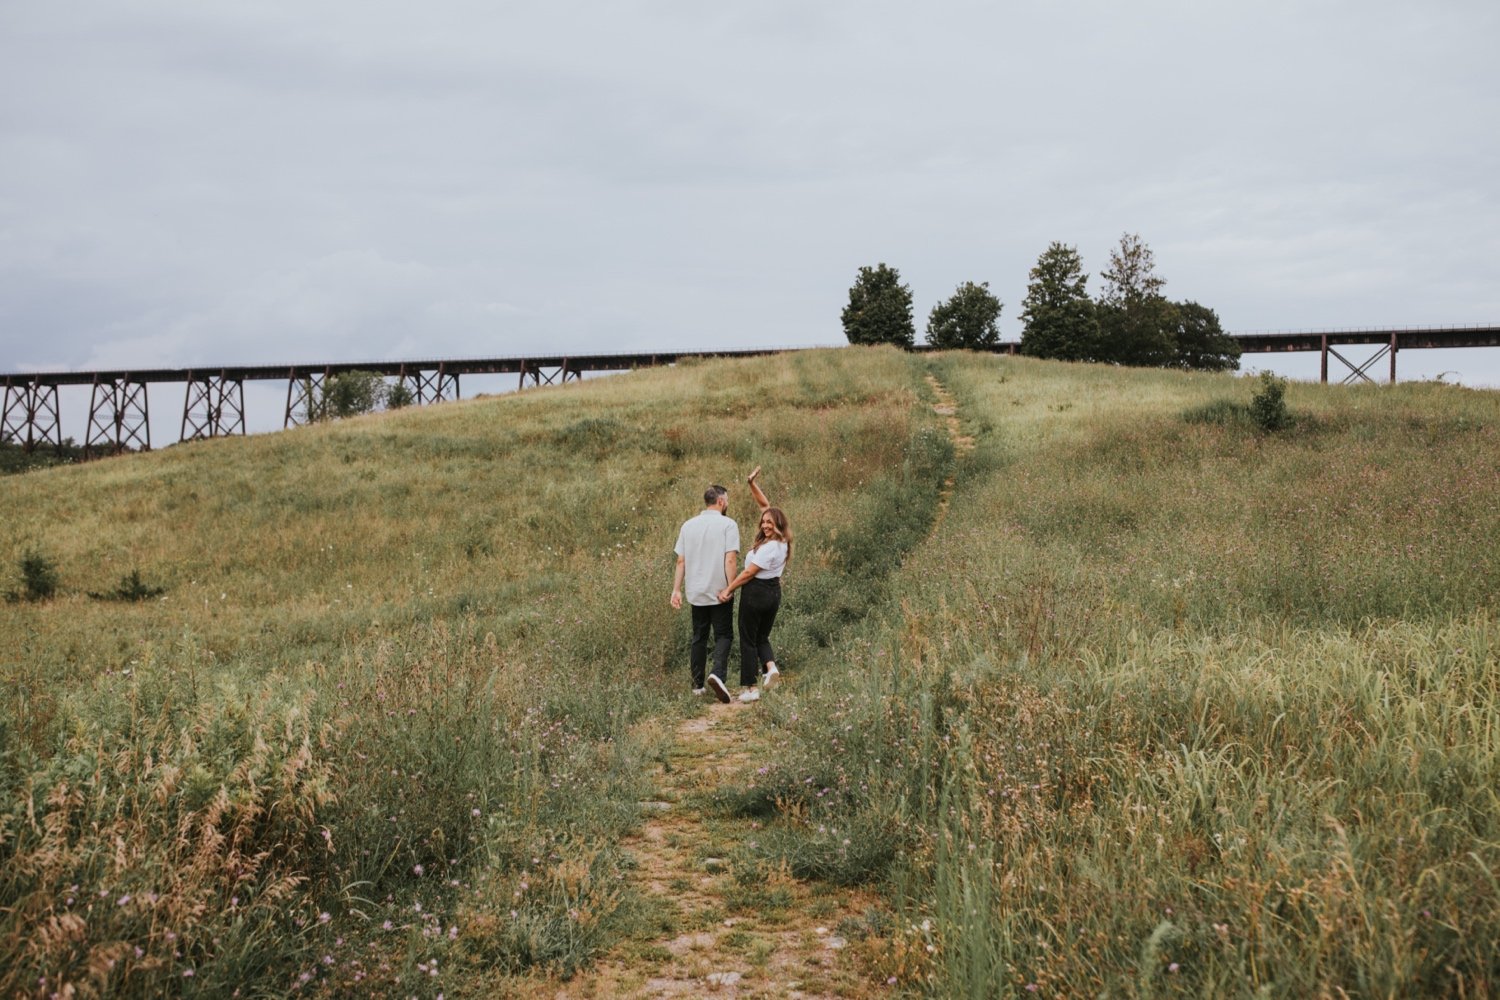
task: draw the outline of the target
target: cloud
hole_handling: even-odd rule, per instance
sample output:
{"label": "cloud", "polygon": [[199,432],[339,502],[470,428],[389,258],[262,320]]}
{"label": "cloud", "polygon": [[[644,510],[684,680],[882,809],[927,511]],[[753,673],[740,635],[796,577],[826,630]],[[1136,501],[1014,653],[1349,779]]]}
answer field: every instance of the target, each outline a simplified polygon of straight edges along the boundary
{"label": "cloud", "polygon": [[877,0],[723,6],[654,2],[605,4],[280,0],[229,6],[158,0],[128,5],[17,0],[0,10],[0,368],[63,359],[70,367],[393,357],[412,351],[458,356],[517,353],[539,344],[566,351],[837,343],[837,313],[858,265],[888,260],[914,285],[919,317],[963,280],[985,280],[1007,304],[1001,330],[1012,337],[1029,266],[1052,239],[1077,245],[1095,273],[1122,231],[1138,232],[1153,247],[1172,294],[1215,306],[1231,328],[1496,321],[1500,137],[1492,131],[1500,79],[1489,45],[1500,26],[1492,3],[1192,5],[1158,0],[1123,7],[1097,0],[1035,5]]}

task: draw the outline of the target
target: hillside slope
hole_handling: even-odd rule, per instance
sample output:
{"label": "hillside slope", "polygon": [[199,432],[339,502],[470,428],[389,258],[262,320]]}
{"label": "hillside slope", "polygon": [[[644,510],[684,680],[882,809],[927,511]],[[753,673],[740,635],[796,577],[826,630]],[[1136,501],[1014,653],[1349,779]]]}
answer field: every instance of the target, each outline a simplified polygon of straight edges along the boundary
{"label": "hillside slope", "polygon": [[[1500,649],[1495,595],[1500,592],[1500,395],[1425,385],[1360,390],[1292,386],[1292,427],[1267,436],[1244,417],[1254,381],[951,355],[933,362],[975,447],[960,458],[952,503],[932,537],[905,559],[885,606],[846,639],[848,671],[824,670],[796,705],[771,707],[784,749],[744,811],[770,807],[803,831],[839,829],[890,848],[871,868],[891,885],[902,911],[891,971],[897,981],[937,996],[1493,996],[1500,988]],[[785,847],[806,871],[836,860],[843,835]]]}
{"label": "hillside slope", "polygon": [[[1493,595],[1500,590],[1500,397],[1445,387],[1291,388],[1292,428],[1267,436],[1241,417],[1248,380],[983,357],[850,349],[663,370],[0,479],[0,569],[40,552],[59,570],[58,597],[0,605],[4,806],[0,860],[0,990],[28,995],[286,994],[463,995],[652,995],[666,983],[733,996],[814,995],[1494,995],[1500,920],[1500,657]],[[709,481],[735,487],[759,463],[798,541],[776,637],[787,683],[752,709],[708,706],[687,696],[686,623],[667,608],[673,536]],[[690,865],[694,845],[647,850],[667,836],[705,836],[724,864],[712,879],[647,871],[655,856]],[[99,600],[131,574],[166,593],[141,603]],[[732,494],[747,539],[751,504]],[[671,950],[706,933],[707,951]]]}
{"label": "hillside slope", "polygon": [[[923,386],[915,361],[895,351],[818,353],[644,372],[552,390],[486,399],[12,477],[0,484],[0,563],[10,572],[32,551],[55,564],[62,586],[50,601],[0,604],[0,668],[9,697],[0,720],[6,809],[0,842],[0,992],[46,994],[66,986],[110,996],[349,989],[454,994],[468,974],[569,975],[637,922],[618,838],[639,823],[647,760],[664,753],[672,720],[707,709],[687,696],[686,623],[668,607],[675,533],[712,481],[736,485],[759,463],[773,497],[796,512],[798,588],[808,599],[782,617],[777,634],[789,665],[807,659],[875,602],[885,574],[868,563],[923,536],[947,458],[946,439],[916,400]],[[165,594],[139,603],[97,600],[131,575]],[[747,538],[753,506],[741,489],[732,495]]]}

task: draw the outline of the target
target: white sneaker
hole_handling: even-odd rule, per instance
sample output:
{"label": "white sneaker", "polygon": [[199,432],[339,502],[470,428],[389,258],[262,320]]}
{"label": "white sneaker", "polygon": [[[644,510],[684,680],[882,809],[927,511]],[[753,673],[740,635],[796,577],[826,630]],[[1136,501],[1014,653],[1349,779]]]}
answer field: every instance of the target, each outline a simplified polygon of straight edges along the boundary
{"label": "white sneaker", "polygon": [[723,681],[716,675],[710,674],[706,680],[707,687],[721,703],[727,703],[731,700],[729,692]]}
{"label": "white sneaker", "polygon": [[780,676],[780,670],[773,664],[769,664],[762,683],[768,689],[778,681]]}
{"label": "white sneaker", "polygon": [[703,696],[706,692],[706,688],[702,687],[692,689],[692,694],[695,696]]}
{"label": "white sneaker", "polygon": [[749,688],[739,696],[739,700],[744,703],[751,703],[759,700],[761,696],[760,692],[758,688]]}

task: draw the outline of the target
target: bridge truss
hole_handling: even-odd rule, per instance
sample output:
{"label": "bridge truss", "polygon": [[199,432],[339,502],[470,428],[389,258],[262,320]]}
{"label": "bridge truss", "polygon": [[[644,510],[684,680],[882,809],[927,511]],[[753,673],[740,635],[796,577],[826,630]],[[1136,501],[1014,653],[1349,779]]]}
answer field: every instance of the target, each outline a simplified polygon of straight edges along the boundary
{"label": "bridge truss", "polygon": [[[309,423],[332,379],[349,372],[372,372],[394,381],[413,405],[426,405],[460,399],[460,375],[517,374],[519,389],[565,385],[589,374],[675,364],[683,358],[730,358],[758,356],[806,348],[766,348],[745,350],[532,356],[447,360],[225,367],[210,369],[16,373],[0,375],[4,383],[3,409],[0,413],[0,440],[20,445],[29,452],[43,446],[63,447],[59,387],[81,385],[92,386],[85,456],[150,448],[148,385],[183,382],[185,391],[179,440],[188,441],[246,434],[244,382],[286,380],[287,390],[283,428]],[[1328,382],[1330,357],[1348,369],[1342,383],[1375,382],[1370,373],[1381,360],[1389,360],[1389,381],[1395,382],[1397,352],[1417,348],[1500,347],[1500,326],[1335,330],[1229,334],[1244,353],[1319,352],[1322,382]],[[1374,356],[1356,364],[1339,349],[1352,345],[1374,345]],[[993,348],[998,353],[1017,353],[1020,344],[1008,341]]]}

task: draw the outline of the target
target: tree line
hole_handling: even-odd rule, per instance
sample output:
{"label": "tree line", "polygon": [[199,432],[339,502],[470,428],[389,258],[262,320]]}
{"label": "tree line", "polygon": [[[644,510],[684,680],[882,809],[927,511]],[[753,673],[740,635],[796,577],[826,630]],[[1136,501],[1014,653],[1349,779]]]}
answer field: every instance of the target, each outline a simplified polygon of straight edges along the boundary
{"label": "tree line", "polygon": [[[1240,347],[1224,333],[1217,312],[1192,300],[1173,302],[1163,295],[1166,280],[1156,273],[1153,252],[1137,234],[1126,233],[1111,251],[1109,265],[1100,275],[1104,285],[1097,300],[1089,295],[1082,259],[1075,247],[1053,241],[1031,269],[1021,315],[1024,325],[1020,343],[1021,354],[1063,360],[1221,371],[1239,368]],[[861,267],[841,317],[850,344],[889,344],[915,346],[911,287],[902,283],[898,270],[881,262],[875,267]],[[952,296],[933,307],[927,322],[926,344],[943,349],[986,349],[999,344],[998,319],[1004,305],[989,290],[987,282],[960,284]]]}

